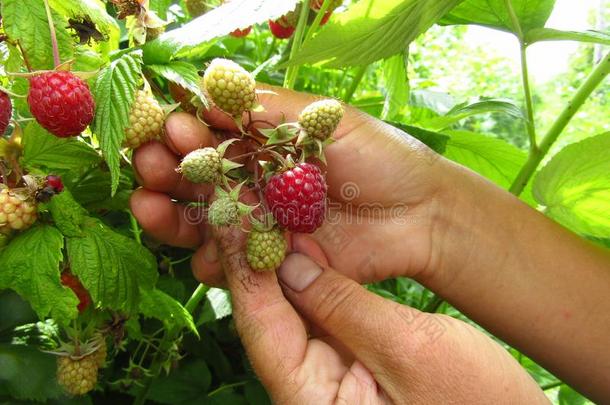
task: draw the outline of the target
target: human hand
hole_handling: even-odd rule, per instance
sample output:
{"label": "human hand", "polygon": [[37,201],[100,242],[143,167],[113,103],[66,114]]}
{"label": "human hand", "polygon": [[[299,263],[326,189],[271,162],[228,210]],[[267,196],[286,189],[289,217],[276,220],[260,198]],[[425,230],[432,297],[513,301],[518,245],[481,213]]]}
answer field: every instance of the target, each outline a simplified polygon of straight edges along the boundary
{"label": "human hand", "polygon": [[384,404],[397,403],[428,404],[461,403],[478,404],[501,403],[549,403],[534,381],[503,348],[473,327],[447,316],[427,314],[379,297],[329,267],[321,248],[312,241],[286,258],[278,273],[256,273],[249,269],[244,251],[245,235],[238,228],[215,230],[220,249],[220,257],[232,295],[234,320],[253,367],[276,404]]}
{"label": "human hand", "polygon": [[[321,246],[331,265],[358,282],[367,282],[399,276],[414,276],[427,270],[432,253],[432,233],[439,208],[438,202],[447,177],[444,161],[422,144],[401,131],[348,106],[344,117],[334,137],[338,141],[325,149],[328,163],[326,176],[329,189],[329,214],[326,222],[312,237]],[[162,242],[180,246],[195,247],[204,244],[194,255],[192,265],[196,278],[209,284],[221,284],[225,281],[217,259],[216,245],[205,224],[193,224],[185,220],[186,208],[173,203],[170,198],[185,201],[207,200],[211,192],[211,187],[191,184],[175,172],[180,157],[195,149],[219,144],[211,129],[200,123],[191,115],[179,113],[170,115],[166,124],[166,145],[155,143],[145,145],[136,151],[133,160],[143,189],[136,192],[132,199],[132,210],[146,231]],[[276,88],[269,88],[278,94],[261,93],[260,100],[267,112],[253,113],[253,119],[279,124],[284,116],[289,121],[296,121],[299,112],[316,98],[312,96]],[[233,121],[217,109],[203,115],[214,131],[236,131]],[[310,236],[295,235],[291,242],[296,246],[310,242]],[[239,147],[231,147],[229,153],[240,154]]]}

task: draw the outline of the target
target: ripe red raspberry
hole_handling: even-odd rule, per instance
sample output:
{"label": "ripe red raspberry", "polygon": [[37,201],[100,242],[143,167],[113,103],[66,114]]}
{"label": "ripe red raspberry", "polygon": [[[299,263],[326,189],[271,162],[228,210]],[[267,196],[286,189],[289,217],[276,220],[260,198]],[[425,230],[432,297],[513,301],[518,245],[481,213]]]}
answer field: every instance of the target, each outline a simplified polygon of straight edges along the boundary
{"label": "ripe red raspberry", "polygon": [[28,102],[31,113],[42,127],[58,137],[78,136],[91,122],[94,116],[95,104],[88,86],[85,82],[70,72],[64,71],[54,71],[40,74],[30,78],[30,89],[28,95]]}
{"label": "ripe red raspberry", "polygon": [[295,31],[295,27],[291,26],[285,26],[281,24],[281,19],[275,21],[271,20],[268,21],[269,26],[270,30],[275,37],[279,39],[286,39],[291,37]]}
{"label": "ripe red raspberry", "polygon": [[91,304],[91,300],[89,294],[77,277],[72,274],[68,272],[63,272],[61,275],[61,283],[65,286],[70,288],[75,294],[79,298],[79,303],[77,307],[81,313]]}
{"label": "ripe red raspberry", "polygon": [[0,90],[0,136],[3,135],[7,128],[12,115],[12,104],[10,99],[8,95]]}
{"label": "ripe red raspberry", "polygon": [[277,222],[280,226],[292,232],[305,233],[313,233],[323,222],[326,206],[327,185],[318,167],[309,163],[301,163],[292,169],[275,175],[271,178],[265,188],[265,199]]}

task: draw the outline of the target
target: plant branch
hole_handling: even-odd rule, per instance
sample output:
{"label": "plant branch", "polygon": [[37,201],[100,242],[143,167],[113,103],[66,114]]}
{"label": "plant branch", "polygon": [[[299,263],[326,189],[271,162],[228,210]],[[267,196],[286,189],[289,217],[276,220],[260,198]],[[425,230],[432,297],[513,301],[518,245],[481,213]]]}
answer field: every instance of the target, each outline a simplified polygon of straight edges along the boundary
{"label": "plant branch", "polygon": [[552,146],[585,102],[602,81],[610,74],[610,53],[608,53],[583,83],[552,126],[542,140],[537,150],[530,154],[528,159],[511,186],[509,190],[512,194],[519,196],[522,192],[535,172],[541,162],[545,157]]}
{"label": "plant branch", "polygon": [[505,4],[512,23],[514,32],[519,42],[520,50],[520,58],[522,77],[522,82],[526,107],[527,121],[526,125],[530,144],[530,152],[535,153],[537,146],[537,142],[534,110],[528,71],[527,54],[527,45],[525,44],[523,31],[518,18],[513,8],[511,0],[505,0]]}
{"label": "plant branch", "polygon": [[[296,31],[293,38],[292,46],[290,52],[290,62],[298,52],[302,44],[302,41],[310,9],[305,2],[301,9],[297,25]],[[299,65],[290,65],[287,70],[284,82],[284,88],[293,89],[295,84],[299,69]]]}
{"label": "plant branch", "polygon": [[61,63],[58,46],[56,34],[51,11],[48,2],[48,0],[44,0],[44,3],[48,21],[50,33],[53,51],[54,65],[57,68]]}
{"label": "plant branch", "polygon": [[367,71],[368,65],[363,66],[359,67],[354,77],[350,86],[347,90],[344,98],[344,102],[349,103],[352,99],[354,94],[362,80]]}
{"label": "plant branch", "polygon": [[526,125],[528,133],[530,146],[530,153],[536,153],[538,147],[537,144],[537,140],[534,109],[529,78],[527,56],[527,46],[522,42],[520,42],[522,80],[526,105],[527,119]]}
{"label": "plant branch", "polygon": [[303,43],[307,42],[313,37],[314,33],[318,30],[319,26],[327,11],[330,7],[332,0],[324,0],[323,4],[319,11],[318,11],[314,20],[307,32]]}

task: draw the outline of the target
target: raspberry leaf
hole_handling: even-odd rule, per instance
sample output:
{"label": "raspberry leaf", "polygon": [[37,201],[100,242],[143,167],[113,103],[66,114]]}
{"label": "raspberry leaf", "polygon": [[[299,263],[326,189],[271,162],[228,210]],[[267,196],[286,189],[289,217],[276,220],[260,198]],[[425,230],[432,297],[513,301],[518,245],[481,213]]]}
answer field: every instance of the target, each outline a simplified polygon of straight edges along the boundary
{"label": "raspberry leaf", "polygon": [[[31,66],[35,69],[54,69],[49,25],[43,1],[3,0],[1,9],[2,23],[11,42],[19,42],[24,51]],[[65,61],[72,58],[74,50],[72,37],[66,28],[68,24],[66,18],[52,10],[52,15],[61,59]]]}
{"label": "raspberry leaf", "polygon": [[64,244],[63,236],[54,226],[42,225],[33,228],[15,237],[11,242],[0,254],[0,289],[12,289],[28,301],[38,316],[42,319],[50,315],[60,323],[66,323],[77,317],[78,300],[71,290],[61,285],[59,268],[63,257],[62,251]]}
{"label": "raspberry leaf", "polygon": [[97,107],[93,125],[93,132],[98,135],[103,155],[110,169],[112,181],[111,188],[112,196],[116,193],[119,184],[120,168],[120,149],[125,137],[125,129],[128,125],[131,106],[135,98],[135,93],[141,82],[141,73],[142,56],[141,51],[134,51],[122,55],[101,71],[93,88],[93,92]]}
{"label": "raspberry leaf", "polygon": [[296,56],[281,67],[326,61],[325,67],[340,67],[365,65],[403,52],[412,41],[436,22],[461,1],[459,0],[390,0],[378,1],[368,0],[358,2],[349,8],[347,12],[338,14],[334,18],[337,23],[324,26],[317,35],[305,43]]}
{"label": "raspberry leaf", "polygon": [[[87,18],[94,24],[96,29],[102,34],[111,46],[117,46],[120,32],[119,27],[115,20],[107,13],[103,3],[97,0],[49,0],[50,6],[59,13],[70,16],[72,19],[81,20]],[[108,46],[104,45],[102,48]]]}
{"label": "raspberry leaf", "polygon": [[[146,68],[161,76],[167,80],[179,85],[199,96],[204,103],[207,102],[206,98],[202,96],[199,84],[200,79],[197,68],[190,63],[181,61],[173,61],[166,64],[158,64],[146,65]],[[205,108],[209,108],[206,104]]]}
{"label": "raspberry leaf", "polygon": [[82,227],[84,236],[68,238],[67,248],[72,270],[89,292],[94,302],[106,308],[133,312],[137,310],[141,290],[149,290],[153,288],[158,277],[155,258],[149,251],[132,239],[115,232],[101,222],[89,217]]}
{"label": "raspberry leaf", "polygon": [[179,302],[169,295],[162,291],[157,289],[150,290],[140,290],[141,295],[139,307],[139,312],[147,318],[155,318],[163,322],[166,328],[170,329],[177,328],[187,328],[196,335],[199,336],[191,315]]}
{"label": "raspberry leaf", "polygon": [[25,128],[23,141],[24,147],[23,157],[20,163],[27,168],[38,168],[43,167],[53,171],[58,170],[78,170],[100,162],[100,157],[96,151],[83,141],[72,138],[67,139],[63,139],[52,136],[36,122],[32,122]]}
{"label": "raspberry leaf", "polygon": [[78,237],[83,236],[83,231],[81,230],[81,226],[88,217],[88,213],[75,201],[70,193],[66,188],[59,194],[54,196],[49,203],[48,206],[56,225],[65,237]]}

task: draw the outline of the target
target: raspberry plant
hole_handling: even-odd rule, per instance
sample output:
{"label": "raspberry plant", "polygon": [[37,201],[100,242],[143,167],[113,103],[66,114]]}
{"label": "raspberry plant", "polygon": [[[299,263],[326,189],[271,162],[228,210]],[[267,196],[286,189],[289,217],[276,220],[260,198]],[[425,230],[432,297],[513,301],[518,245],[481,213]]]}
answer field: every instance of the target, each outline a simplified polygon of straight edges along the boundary
{"label": "raspberry plant", "polygon": [[[582,207],[595,207],[607,213],[608,201],[586,190],[592,183],[610,187],[606,160],[600,154],[610,146],[607,132],[559,150],[543,169],[537,170],[578,109],[610,72],[607,55],[582,83],[565,109],[543,137],[539,136],[524,50],[536,42],[561,38],[608,45],[610,37],[604,33],[560,31],[545,27],[554,2],[511,0],[491,5],[484,0],[298,1],[234,0],[228,1],[176,0],[3,0],[1,4],[0,61],[0,310],[15,317],[0,320],[0,359],[14,359],[0,375],[0,400],[59,403],[86,394],[94,403],[131,397],[134,402],[177,403],[213,401],[220,403],[270,403],[250,369],[231,322],[228,292],[196,283],[189,274],[191,251],[161,245],[143,233],[128,207],[129,196],[138,186],[131,161],[138,148],[164,141],[165,116],[176,109],[202,119],[203,110],[215,108],[236,124],[237,131],[217,133],[217,147],[203,147],[183,157],[175,169],[186,181],[215,187],[214,200],[178,203],[204,207],[207,220],[214,225],[241,227],[248,233],[247,260],[254,271],[274,271],[282,264],[287,248],[284,232],[314,232],[323,224],[328,198],[343,192],[326,186],[325,150],[332,142],[349,102],[422,140],[433,149],[482,174],[532,204],[546,206],[545,213],[580,234],[608,243],[610,231],[607,221],[593,218]],[[408,79],[428,71],[408,48],[422,46],[416,38],[434,24],[478,24],[515,34],[523,52],[523,106],[495,95],[436,111],[431,100],[418,101],[416,87],[410,96]],[[255,90],[259,81],[320,95],[291,122],[271,123],[255,118],[273,92]],[[531,146],[526,153],[501,140],[465,131],[464,120],[482,120],[480,113],[493,112],[523,125]],[[370,287],[381,294],[422,309],[458,313],[413,282],[398,279]],[[533,363],[523,363],[563,404],[577,394]],[[244,193],[255,194],[258,204],[243,202]],[[573,190],[584,186],[583,197],[574,198]]]}

